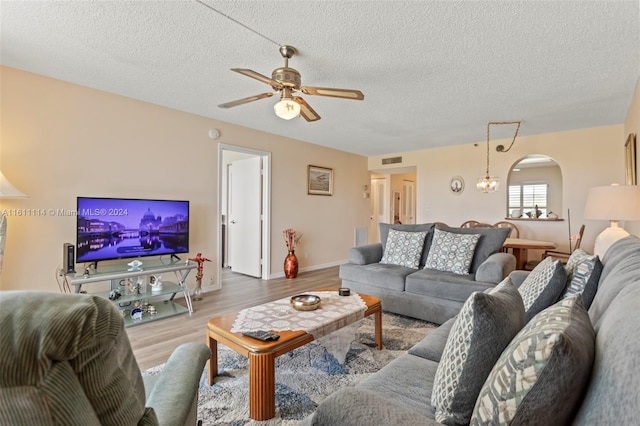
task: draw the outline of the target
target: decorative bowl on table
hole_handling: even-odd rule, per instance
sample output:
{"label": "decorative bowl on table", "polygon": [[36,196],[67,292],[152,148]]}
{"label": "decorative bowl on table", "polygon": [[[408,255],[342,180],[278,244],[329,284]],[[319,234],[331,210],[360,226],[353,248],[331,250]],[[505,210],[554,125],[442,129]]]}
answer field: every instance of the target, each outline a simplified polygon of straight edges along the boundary
{"label": "decorative bowl on table", "polygon": [[310,311],[319,308],[321,304],[321,300],[319,296],[308,294],[302,294],[291,297],[290,302],[292,307],[297,310],[302,311]]}

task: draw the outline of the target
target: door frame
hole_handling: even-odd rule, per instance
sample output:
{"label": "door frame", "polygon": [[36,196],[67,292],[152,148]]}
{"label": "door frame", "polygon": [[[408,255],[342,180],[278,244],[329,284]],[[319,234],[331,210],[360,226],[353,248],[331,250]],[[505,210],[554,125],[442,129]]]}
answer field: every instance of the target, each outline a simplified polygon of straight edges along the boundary
{"label": "door frame", "polygon": [[227,173],[223,163],[223,155],[224,151],[231,151],[258,156],[262,158],[262,225],[261,229],[262,239],[262,252],[261,279],[268,280],[270,273],[270,261],[271,257],[270,250],[271,208],[271,153],[266,151],[262,151],[234,145],[218,143],[218,198],[216,210],[217,214],[216,224],[217,222],[217,240],[216,244],[217,250],[217,257],[216,268],[220,283],[222,286],[222,209],[221,211],[223,193],[227,193],[222,187],[223,173]]}

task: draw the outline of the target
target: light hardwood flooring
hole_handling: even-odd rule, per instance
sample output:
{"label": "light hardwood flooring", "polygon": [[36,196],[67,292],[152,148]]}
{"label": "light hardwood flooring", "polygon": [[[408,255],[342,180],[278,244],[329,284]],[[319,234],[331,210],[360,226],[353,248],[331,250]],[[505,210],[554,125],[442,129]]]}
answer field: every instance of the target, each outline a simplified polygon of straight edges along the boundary
{"label": "light hardwood flooring", "polygon": [[[223,270],[223,284],[220,290],[203,293],[202,300],[193,302],[194,314],[184,314],[131,327],[126,328],[137,361],[142,371],[165,362],[176,347],[185,342],[206,342],[206,324],[211,317],[257,305],[319,288],[332,287],[338,288],[341,284],[337,266],[319,270],[301,273],[294,279],[282,279],[262,280]],[[184,299],[176,299],[177,303],[185,305]]]}

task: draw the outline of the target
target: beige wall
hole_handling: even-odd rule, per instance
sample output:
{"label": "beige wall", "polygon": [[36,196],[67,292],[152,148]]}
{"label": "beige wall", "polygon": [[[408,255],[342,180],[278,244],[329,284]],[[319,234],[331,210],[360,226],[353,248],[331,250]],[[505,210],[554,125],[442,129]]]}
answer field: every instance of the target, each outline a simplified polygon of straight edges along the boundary
{"label": "beige wall", "polygon": [[[200,252],[211,259],[216,257],[217,220],[218,142],[272,152],[272,250],[271,269],[273,274],[281,272],[286,250],[282,238],[282,229],[292,227],[305,235],[298,251],[301,270],[342,263],[354,241],[354,227],[368,226],[369,200],[362,197],[362,187],[370,182],[366,158],[142,102],[6,67],[1,67],[0,168],[15,186],[29,195],[29,199],[3,199],[1,207],[9,212],[7,241],[0,284],[0,289],[34,289],[58,291],[55,274],[62,261],[62,243],[75,241],[75,217],[53,213],[37,216],[11,215],[13,209],[42,210],[75,209],[77,195],[88,196],[188,199],[191,203],[191,255]],[[333,168],[335,183],[333,197],[307,195],[306,180],[308,163]],[[208,130],[218,128],[222,136],[216,142],[208,137]],[[189,285],[193,287],[195,278],[191,273]]]}
{"label": "beige wall", "polygon": [[[624,125],[624,140],[626,140],[628,134],[633,133],[636,135],[636,151],[637,161],[640,162],[640,145],[637,140],[640,139],[640,77],[637,82],[635,90],[630,107],[628,111]],[[640,235],[640,221],[635,221],[625,224],[625,229],[635,235]],[[637,174],[640,178],[639,168],[637,166],[636,169]]]}
{"label": "beige wall", "polygon": [[[613,182],[624,182],[624,143],[626,136],[622,125],[610,126],[518,138],[513,148],[507,153],[497,153],[494,147],[500,143],[508,145],[511,140],[491,141],[490,172],[500,178],[501,188],[500,192],[487,194],[476,191],[475,186],[477,178],[484,175],[486,166],[486,141],[456,146],[406,153],[389,154],[383,157],[402,155],[405,164],[393,166],[415,166],[417,170],[417,222],[443,221],[455,227],[470,219],[492,223],[504,219],[506,209],[506,180],[510,169],[520,159],[529,154],[545,154],[553,158],[561,167],[563,188],[562,217],[566,217],[567,208],[571,210],[571,231],[575,234],[582,223],[586,224],[584,248],[592,251],[595,237],[609,224],[605,221],[584,221],[583,214],[588,189],[593,186],[607,185]],[[517,221],[521,237],[555,241],[562,248],[568,248],[568,221],[559,222],[545,222]],[[459,174],[465,181],[465,191],[458,196],[449,191],[450,178]],[[369,157],[369,169],[382,171],[381,157]]]}

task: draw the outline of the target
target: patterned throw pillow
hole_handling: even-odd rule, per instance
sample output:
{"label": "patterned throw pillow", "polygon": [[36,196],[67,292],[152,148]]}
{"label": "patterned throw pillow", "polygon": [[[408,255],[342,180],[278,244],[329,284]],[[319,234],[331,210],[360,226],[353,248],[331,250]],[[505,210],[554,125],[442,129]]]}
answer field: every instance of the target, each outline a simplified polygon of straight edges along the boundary
{"label": "patterned throw pillow", "polygon": [[527,318],[527,322],[541,311],[556,302],[564,289],[566,285],[566,272],[562,264],[559,260],[554,260],[550,257],[547,257],[537,265],[525,279],[519,288],[524,304]]}
{"label": "patterned throw pillow", "polygon": [[427,258],[425,269],[431,269],[451,272],[463,275],[468,274],[473,257],[475,249],[481,234],[460,234],[444,231],[436,228],[434,231],[434,236]]}
{"label": "patterned throw pillow", "polygon": [[414,269],[418,269],[419,264],[427,232],[407,232],[390,229],[382,258],[380,264],[390,264],[402,266]]}
{"label": "patterned throw pillow", "polygon": [[535,316],[518,334],[504,351],[494,366],[478,397],[470,425],[524,425],[528,424],[551,425],[570,424],[573,411],[589,379],[595,351],[595,333],[580,295],[576,294],[559,302]]}
{"label": "patterned throw pillow", "polygon": [[435,418],[438,422],[449,425],[468,425],[470,420],[477,397],[493,366],[504,349],[525,324],[524,306],[520,294],[508,277],[489,292],[474,292],[467,300],[458,314],[447,339],[443,353],[435,375],[431,399],[431,403],[435,410]]}
{"label": "patterned throw pillow", "polygon": [[567,280],[568,284],[564,293],[563,298],[568,297],[573,294],[578,293],[582,294],[585,307],[588,310],[596,294],[599,280],[603,266],[598,256],[589,254],[581,249],[577,249],[570,256],[565,267],[567,274]]}

